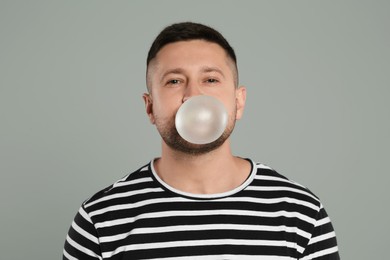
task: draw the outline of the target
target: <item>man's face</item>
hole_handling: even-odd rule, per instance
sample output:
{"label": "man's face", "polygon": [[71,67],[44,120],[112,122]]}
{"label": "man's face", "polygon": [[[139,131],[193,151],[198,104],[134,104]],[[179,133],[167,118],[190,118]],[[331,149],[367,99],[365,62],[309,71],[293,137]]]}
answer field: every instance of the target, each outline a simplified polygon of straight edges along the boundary
{"label": "man's face", "polygon": [[[152,123],[155,124],[161,136],[166,144],[175,150],[190,154],[202,154],[214,150],[223,144],[230,135],[237,119],[241,118],[245,101],[245,87],[236,88],[235,83],[236,76],[234,63],[227,55],[223,48],[216,44],[201,40],[192,40],[172,43],[164,46],[150,63],[148,69],[148,82],[150,94],[145,94],[144,98],[148,115]],[[182,103],[192,97],[199,95],[207,95],[215,97],[224,104],[229,116],[228,124],[224,133],[220,138],[210,144],[198,145],[189,143],[180,137],[175,127],[175,119],[176,113]]]}

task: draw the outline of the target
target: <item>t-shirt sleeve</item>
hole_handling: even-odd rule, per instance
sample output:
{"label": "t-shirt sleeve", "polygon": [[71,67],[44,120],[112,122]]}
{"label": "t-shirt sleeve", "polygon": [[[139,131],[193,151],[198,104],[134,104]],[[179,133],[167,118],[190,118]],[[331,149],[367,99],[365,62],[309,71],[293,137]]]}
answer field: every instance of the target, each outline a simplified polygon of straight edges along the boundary
{"label": "t-shirt sleeve", "polygon": [[336,235],[329,217],[323,206],[321,204],[312,233],[311,232],[311,237],[300,259],[301,260],[339,260],[340,258],[337,244]]}
{"label": "t-shirt sleeve", "polygon": [[76,260],[74,259],[91,260],[102,259],[98,236],[97,232],[93,223],[91,219],[83,206],[82,206],[76,215],[68,232],[65,243],[63,253],[63,260]]}

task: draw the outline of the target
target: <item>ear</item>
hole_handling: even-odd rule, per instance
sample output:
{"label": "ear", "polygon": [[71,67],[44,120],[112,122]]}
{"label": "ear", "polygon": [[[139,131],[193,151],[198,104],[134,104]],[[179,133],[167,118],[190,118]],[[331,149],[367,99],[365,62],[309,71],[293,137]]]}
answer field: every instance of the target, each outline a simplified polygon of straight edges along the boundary
{"label": "ear", "polygon": [[246,88],[243,86],[241,86],[236,89],[236,107],[237,111],[236,116],[236,120],[238,120],[242,118],[245,106],[246,100]]}
{"label": "ear", "polygon": [[155,123],[155,119],[153,113],[153,103],[152,98],[150,94],[144,93],[143,96],[143,98],[145,105],[146,112],[148,116],[151,123],[153,124]]}

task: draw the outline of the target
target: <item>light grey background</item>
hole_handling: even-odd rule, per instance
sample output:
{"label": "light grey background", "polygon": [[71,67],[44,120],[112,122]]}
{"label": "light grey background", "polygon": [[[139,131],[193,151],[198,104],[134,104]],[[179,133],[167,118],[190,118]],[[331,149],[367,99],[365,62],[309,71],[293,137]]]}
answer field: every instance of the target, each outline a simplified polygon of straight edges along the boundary
{"label": "light grey background", "polygon": [[238,56],[241,82],[248,90],[246,113],[235,129],[233,140],[235,154],[268,164],[286,176],[307,186],[321,198],[336,228],[342,259],[386,259],[389,241],[388,169],[390,138],[389,106],[390,88],[390,66],[389,1],[127,1],[0,1],[0,7],[0,161],[0,198],[1,202],[0,241],[1,260],[26,259],[60,259],[66,233],[81,203],[94,193],[141,166],[160,153],[159,134],[148,121],[141,96],[145,89],[144,75],[146,54],[153,39],[162,28],[174,22],[191,20],[211,25],[222,32],[234,47]]}

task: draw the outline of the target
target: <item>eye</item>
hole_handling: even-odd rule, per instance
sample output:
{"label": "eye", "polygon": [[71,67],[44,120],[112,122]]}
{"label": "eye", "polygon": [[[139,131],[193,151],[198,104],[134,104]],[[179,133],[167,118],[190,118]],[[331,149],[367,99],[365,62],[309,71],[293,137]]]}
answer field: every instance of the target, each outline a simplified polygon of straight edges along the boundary
{"label": "eye", "polygon": [[177,79],[170,79],[172,80],[168,80],[166,84],[169,85],[176,85],[180,83],[181,83],[181,81]]}
{"label": "eye", "polygon": [[210,78],[205,81],[208,83],[217,83],[220,82],[216,79],[214,78]]}

